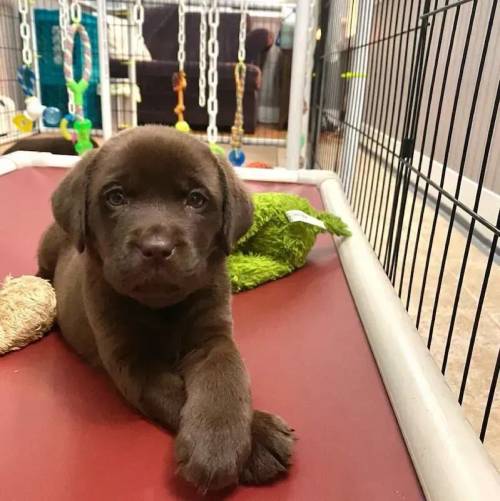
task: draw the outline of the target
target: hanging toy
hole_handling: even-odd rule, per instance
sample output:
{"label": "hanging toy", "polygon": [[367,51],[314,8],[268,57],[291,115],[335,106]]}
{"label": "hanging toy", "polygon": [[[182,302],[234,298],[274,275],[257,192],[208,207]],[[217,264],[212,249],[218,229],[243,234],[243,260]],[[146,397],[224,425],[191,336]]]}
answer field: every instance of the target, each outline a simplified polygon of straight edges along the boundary
{"label": "hanging toy", "polygon": [[184,116],[185,107],[184,100],[184,91],[187,86],[187,81],[186,74],[184,70],[185,58],[185,0],[179,0],[178,17],[179,30],[178,33],[178,62],[179,68],[178,72],[173,75],[172,84],[173,82],[173,89],[177,94],[177,104],[173,111],[177,116],[177,121],[175,125],[176,129],[182,132],[190,132],[190,125],[185,121]]}
{"label": "hanging toy", "polygon": [[184,91],[187,86],[186,76],[185,72],[180,70],[180,71],[174,74],[172,79],[173,81],[173,88],[177,95],[177,104],[175,108],[174,107],[174,112],[177,116],[177,121],[175,125],[176,129],[182,132],[189,132],[190,128],[189,124],[184,120],[184,113],[185,109],[184,100]]}
{"label": "hanging toy", "polygon": [[210,29],[208,43],[208,54],[209,58],[208,75],[208,86],[209,90],[207,104],[207,109],[209,120],[207,131],[207,137],[210,149],[216,155],[225,156],[224,148],[217,144],[218,136],[218,130],[216,120],[218,111],[217,90],[218,83],[217,60],[219,50],[217,38],[217,32],[220,18],[220,14],[217,5],[217,0],[210,0],[208,15],[208,21]]}
{"label": "hanging toy", "polygon": [[243,125],[243,106],[244,84],[246,72],[246,67],[244,63],[239,62],[235,67],[236,97],[236,109],[234,123],[231,129],[231,146],[232,148],[229,153],[228,158],[232,165],[239,167],[245,163],[245,155],[242,149],[242,137],[244,132]]}
{"label": "hanging toy", "polygon": [[246,34],[246,30],[247,8],[248,10],[247,0],[241,0],[241,13],[239,39],[238,62],[235,66],[234,74],[236,90],[236,107],[234,123],[231,129],[231,149],[229,153],[228,158],[232,165],[239,167],[245,163],[245,155],[242,149],[242,139],[244,131],[243,126],[243,101],[245,88],[246,68],[245,62],[246,56],[245,46]]}
{"label": "hanging toy", "polygon": [[[64,64],[63,66],[68,92],[71,93],[74,104],[75,110],[73,125],[76,135],[75,150],[80,156],[87,151],[93,149],[93,145],[90,139],[90,135],[92,127],[92,122],[88,119],[84,117],[83,105],[84,101],[84,95],[88,87],[90,78],[92,65],[91,52],[91,42],[85,27],[81,24],[78,16],[68,29],[68,33],[65,40],[64,57]],[[77,83],[74,79],[73,72],[73,50],[76,33],[79,34],[83,50],[83,68],[82,77]],[[61,130],[64,136],[68,137],[67,127],[71,117],[65,116],[64,122],[61,126]]]}
{"label": "hanging toy", "polygon": [[33,127],[33,123],[42,118],[45,124],[49,126],[57,126],[61,118],[61,114],[58,108],[43,106],[39,98],[35,96],[36,76],[32,69],[33,55],[31,44],[31,25],[28,21],[29,7],[28,0],[19,0],[18,5],[18,10],[21,18],[20,27],[20,34],[22,41],[22,58],[23,64],[17,69],[17,80],[24,95],[26,108],[23,112],[16,115],[11,119],[16,128],[22,132],[28,133],[32,131]]}

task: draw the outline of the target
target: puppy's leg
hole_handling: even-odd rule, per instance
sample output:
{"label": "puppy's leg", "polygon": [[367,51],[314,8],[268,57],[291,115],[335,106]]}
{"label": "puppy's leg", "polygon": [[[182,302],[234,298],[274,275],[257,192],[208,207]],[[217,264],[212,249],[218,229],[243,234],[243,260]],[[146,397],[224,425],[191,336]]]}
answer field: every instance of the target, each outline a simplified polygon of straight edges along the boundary
{"label": "puppy's leg", "polygon": [[171,371],[163,364],[153,361],[149,358],[141,356],[139,351],[118,346],[114,349],[102,350],[102,341],[98,346],[100,357],[104,366],[120,392],[129,403],[148,417],[174,432],[178,431],[181,411],[186,399],[184,384],[182,377]]}
{"label": "puppy's leg", "polygon": [[187,479],[203,489],[218,489],[236,483],[251,450],[251,427],[252,415],[248,377],[240,356],[231,338],[221,335],[210,339],[201,347],[188,354],[183,362],[181,370],[186,386],[187,401],[181,412],[181,421],[176,443],[176,454],[181,474]]}
{"label": "puppy's leg", "polygon": [[65,232],[54,222],[45,232],[42,237],[38,250],[38,269],[37,276],[49,280],[53,280],[56,266],[61,249],[66,245],[69,245],[69,238]]}

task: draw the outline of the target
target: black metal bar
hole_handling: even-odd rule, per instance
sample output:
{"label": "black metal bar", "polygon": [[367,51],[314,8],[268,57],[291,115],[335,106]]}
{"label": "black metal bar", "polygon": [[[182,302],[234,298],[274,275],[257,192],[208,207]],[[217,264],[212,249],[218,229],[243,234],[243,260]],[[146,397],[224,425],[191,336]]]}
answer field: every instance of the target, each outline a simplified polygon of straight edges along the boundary
{"label": "black metal bar", "polygon": [[[485,274],[481,289],[476,312],[467,354],[463,373],[459,396],[459,403],[462,404],[467,382],[469,370],[474,348],[483,306],[495,253],[498,242],[498,235],[494,235],[485,271]],[[500,211],[498,211],[497,226],[500,230]]]}
{"label": "black metal bar", "polygon": [[[391,67],[392,62],[388,55],[388,49],[389,45],[388,41],[381,42],[382,62],[380,69],[380,74],[378,78],[379,84],[383,81],[380,100],[380,110],[375,117],[371,125],[375,127],[376,133],[376,138],[374,133],[371,140],[380,143],[380,136],[384,137],[384,131],[382,129],[383,111],[386,110],[386,117],[388,108],[387,103],[387,73],[392,74]],[[364,229],[369,241],[371,242],[371,230],[373,223],[374,212],[372,206],[372,200],[378,188],[380,179],[380,172],[382,168],[382,162],[378,161],[378,146],[374,155],[374,161],[370,169],[372,175],[367,205],[365,226]],[[389,21],[388,31],[390,31],[394,17],[394,9],[392,7],[390,16],[385,12],[385,19]],[[368,222],[370,218],[370,213],[373,215],[370,223],[370,230],[368,227]],[[387,28],[384,25],[384,34]],[[389,2],[394,7],[394,2]]]}
{"label": "black metal bar", "polygon": [[[342,179],[347,192],[350,192],[354,177],[356,176],[357,164],[356,160],[358,155],[358,150],[356,150],[355,160],[347,168]],[[363,97],[361,94],[361,86],[351,86],[352,81],[350,79],[349,84],[349,89],[348,102],[355,102],[354,109],[355,112],[358,108],[359,104]],[[345,158],[351,158],[354,151],[359,145],[353,142],[348,145],[349,150],[343,156],[342,162],[343,168],[346,167]],[[362,16],[361,20],[362,26],[356,31],[363,33],[368,28],[368,24],[371,20],[366,16]],[[357,52],[354,57],[355,64],[358,63],[360,56],[360,52]],[[346,111],[346,117],[344,117],[343,121],[344,129],[349,111]],[[356,67],[352,68],[355,72],[359,72],[363,69]],[[361,117],[359,117],[358,122],[361,122]],[[348,134],[346,131],[346,137]]]}
{"label": "black metal bar", "polygon": [[[487,29],[483,45],[480,62],[477,74],[471,106],[467,126],[458,175],[455,196],[457,200],[460,194],[468,148],[474,119],[477,105],[477,101],[490,39],[498,1],[493,0]],[[450,218],[442,259],[442,265],[439,273],[434,302],[429,329],[429,338],[433,334],[440,297],[442,285],[452,233],[456,210],[457,206],[454,204],[451,211]],[[478,189],[477,194],[480,193],[485,172],[482,173],[481,185],[478,185]],[[453,327],[447,335],[451,343]],[[447,351],[449,351],[448,341],[447,343]],[[494,113],[496,119],[496,110],[494,109]],[[446,369],[446,363],[442,367]],[[486,164],[482,166],[486,169]],[[477,211],[478,205],[475,209]]]}
{"label": "black metal bar", "polygon": [[[379,191],[381,171],[387,172],[379,149],[381,144],[380,137],[384,142],[385,138],[389,108],[390,91],[393,73],[392,67],[394,52],[389,52],[390,48],[389,39],[383,42],[386,46],[386,51],[383,57],[385,61],[385,70],[382,94],[383,98],[382,105],[382,113],[385,108],[385,114],[384,118],[381,112],[380,117],[377,127],[378,134],[375,140],[377,144],[375,151],[375,156],[377,168],[377,177],[375,183],[375,191],[373,187],[375,176],[373,172],[372,180],[372,184],[368,206],[367,214],[367,218],[371,216],[368,232],[368,240],[372,243],[372,238],[373,224],[375,217],[375,211],[377,200],[379,197]],[[394,1],[392,5],[389,23],[389,32],[393,26],[394,14]],[[397,11],[399,11],[399,1]],[[373,207],[372,204],[372,195],[373,197]],[[387,82],[390,85],[387,87]],[[373,242],[372,246],[376,245]]]}
{"label": "black metal bar", "polygon": [[[405,75],[403,71],[400,96],[399,102],[400,106],[397,119],[395,122],[396,111],[397,93],[400,71],[396,72],[396,77],[393,106],[391,114],[390,138],[398,137],[401,114],[401,106],[403,94],[405,78]],[[383,217],[381,237],[377,254],[380,262],[381,261],[382,247],[383,246],[387,215],[394,169],[394,160],[397,156],[397,152],[391,152],[391,160],[389,163],[390,166],[389,181],[385,198],[385,206],[383,212]],[[401,26],[402,28],[406,15],[408,2],[404,1],[404,7],[402,15]],[[407,39],[406,50],[404,56],[403,69],[406,70],[408,42],[408,36]],[[398,47],[398,63],[401,63],[402,52],[401,50],[402,44],[401,41]],[[387,166],[384,175],[382,191],[383,193],[385,188],[386,176],[389,170]],[[409,22],[411,21],[411,13],[410,11]],[[382,211],[382,203],[379,210]],[[385,161],[387,161],[389,156],[388,154]]]}
{"label": "black metal bar", "polygon": [[[446,168],[448,161],[458,105],[462,84],[463,77],[469,48],[472,30],[475,18],[477,3],[473,3],[473,7],[469,21],[467,33],[455,93],[453,105],[443,163],[443,169],[441,179],[439,185],[443,188],[445,178]],[[432,249],[432,243],[427,252],[422,283],[418,309],[417,316],[417,327],[419,326],[426,287],[428,272]],[[439,192],[437,198],[435,211],[432,226],[430,237],[430,243],[434,238],[439,212],[440,202],[442,194]],[[460,6],[458,6],[455,15],[452,36],[454,37],[460,13]],[[432,335],[429,335],[427,343],[430,348],[432,341]],[[433,151],[437,138],[437,127],[433,145]],[[433,155],[429,167],[429,177],[432,167]],[[449,68],[449,60],[451,57],[451,50],[447,64]],[[452,48],[452,44],[450,44],[450,49]],[[444,85],[442,91],[444,93]]]}
{"label": "black metal bar", "polygon": [[[343,91],[342,102],[343,104],[341,108],[340,113],[347,109],[347,102],[349,93],[348,90],[349,80],[346,80],[346,82],[343,86]],[[348,40],[346,68],[349,69],[351,64],[352,50],[351,51],[352,40],[352,36],[349,36]],[[353,25],[354,18],[352,10],[353,10],[353,4],[351,4],[350,21],[349,30],[349,34],[351,34]],[[345,173],[341,170],[340,175],[343,184],[345,181]],[[337,151],[337,163],[338,159],[339,151]],[[344,144],[342,144],[342,148],[344,148]]]}
{"label": "black metal bar", "polygon": [[[441,25],[438,40],[429,90],[429,95],[425,117],[420,150],[421,152],[417,171],[421,173],[426,141],[432,103],[434,95],[434,88],[441,54],[441,50],[443,38],[447,12],[441,17]],[[411,294],[413,288],[413,283],[416,260],[418,253],[418,248],[420,240],[420,235],[423,219],[423,212],[421,212],[421,217],[417,227],[417,231],[412,262],[410,270],[410,275],[407,292],[406,307],[409,311],[410,306]],[[406,263],[408,248],[413,222],[414,213],[419,186],[420,176],[417,176],[410,213],[410,216],[403,260],[403,270],[401,278],[402,283],[404,279],[404,268]],[[429,43],[429,52],[431,48],[431,43]],[[426,189],[429,187],[426,184]]]}
{"label": "black metal bar", "polygon": [[392,39],[401,37],[402,35],[409,34],[420,29],[422,25],[418,25],[418,26],[396,33],[368,43],[356,46],[353,46],[353,49],[357,49],[377,44],[378,43],[384,42]]}
{"label": "black metal bar", "polygon": [[[395,137],[401,137],[404,131],[405,121],[401,122],[401,117],[403,116],[402,109],[403,98],[405,94],[406,82],[409,80],[405,78],[406,74],[406,69],[408,60],[409,36],[406,36],[406,42],[404,60],[403,64],[404,72],[401,87],[399,101],[398,118]],[[391,208],[390,213],[388,232],[386,240],[386,246],[383,264],[387,273],[393,237],[393,220],[395,217],[394,197],[392,198],[393,204]],[[391,189],[394,172],[393,162],[391,162],[391,173],[389,180],[388,195],[384,215],[384,227],[386,222],[389,211],[389,196]],[[395,187],[394,192],[397,193],[399,189],[398,181],[399,177],[399,165],[396,171]],[[411,9],[408,18],[408,27],[411,25]],[[413,50],[410,62],[413,68]],[[411,5],[411,2],[405,2],[405,9],[407,5]],[[420,1],[417,9],[420,11]],[[400,127],[402,124],[402,129],[400,133]]]}
{"label": "black metal bar", "polygon": [[500,348],[497,354],[497,358],[494,371],[492,378],[487,401],[484,414],[481,428],[480,433],[480,441],[484,442],[488,425],[489,418],[494,398],[495,392],[500,370]]}
{"label": "black metal bar", "polygon": [[[377,44],[376,49],[376,71],[372,78],[376,78],[377,82],[376,93],[373,99],[376,103],[375,112],[368,117],[366,124],[368,130],[373,129],[370,135],[368,149],[370,154],[364,156],[364,183],[362,191],[362,201],[358,221],[366,233],[367,218],[365,221],[365,213],[368,191],[372,194],[375,174],[375,171],[372,152],[372,148],[374,143],[374,131],[377,117],[380,116],[380,111],[382,107],[381,91],[382,69],[384,62],[384,55],[381,49],[383,42]],[[387,17],[388,2],[384,3],[387,9],[381,12],[381,17],[383,18],[382,37],[383,39],[386,32],[388,15]],[[367,189],[370,184],[370,175],[371,177],[371,185],[370,190]]]}
{"label": "black metal bar", "polygon": [[374,144],[378,147],[394,154],[396,154],[396,152],[388,147],[380,141],[373,139],[373,136],[369,134],[362,129],[351,124],[347,122],[342,122],[345,126],[354,130],[364,137],[368,139],[372,139]]}
{"label": "black metal bar", "polygon": [[[376,75],[377,85],[377,95],[376,99],[377,103],[376,111],[367,124],[371,133],[368,139],[369,147],[368,145],[369,155],[364,154],[364,159],[367,164],[367,171],[366,180],[364,188],[363,204],[359,221],[361,225],[364,225],[364,230],[367,234],[367,229],[371,203],[374,187],[376,172],[376,164],[378,163],[380,172],[380,163],[376,162],[377,156],[376,151],[373,155],[373,146],[379,144],[379,132],[381,123],[382,113],[384,108],[385,98],[386,74],[388,66],[388,58],[384,47],[385,41],[380,41],[377,46],[377,65],[378,71]],[[387,11],[381,14],[384,19],[384,24],[382,30],[382,40],[386,39],[383,35],[387,32],[387,20],[390,18]],[[392,18],[388,25],[390,30]],[[366,204],[366,219],[365,216],[365,202]],[[379,119],[377,125],[377,117]]]}
{"label": "black metal bar", "polygon": [[418,177],[425,181],[427,185],[433,187],[436,191],[472,217],[476,222],[480,223],[494,234],[500,235],[500,230],[483,217],[447,191],[439,184],[434,181],[410,164],[408,164],[408,168]]}
{"label": "black metal bar", "polygon": [[[389,228],[389,240],[386,270],[390,279],[394,284],[394,279],[399,248],[400,238],[400,234],[403,222],[405,206],[406,195],[409,184],[409,170],[405,166],[405,162],[400,158],[397,170],[396,185],[392,210]],[[415,100],[420,83],[427,28],[427,24],[423,24],[418,36],[415,31],[412,53],[412,67],[410,84],[405,114],[403,129],[403,139],[407,138],[411,139],[411,133],[412,117],[414,113]],[[425,0],[423,12],[427,12],[430,8],[430,0]],[[420,12],[420,2],[419,4],[418,12]]]}
{"label": "black metal bar", "polygon": [[[407,236],[404,246],[403,258],[401,268],[398,295],[402,297],[406,264],[411,232],[416,197],[418,190],[418,184],[419,178],[417,177],[414,188],[412,204],[411,204]],[[419,95],[415,117],[419,117],[421,108],[424,83],[425,83],[434,32],[435,22],[435,18],[432,18],[430,32],[428,39],[423,71],[422,82]],[[412,138],[404,152],[407,159],[412,166],[417,132],[417,126],[415,122],[413,131],[410,135]],[[429,114],[429,107],[428,105],[424,126],[424,138],[427,130]],[[435,66],[431,80],[431,87],[433,87],[436,75]],[[421,166],[424,149],[420,155],[419,170]],[[430,96],[428,104],[432,101]],[[408,288],[409,294],[412,289]],[[438,5],[436,0],[434,6]],[[430,95],[433,93],[431,89]],[[442,28],[445,27],[443,23]],[[440,31],[442,35],[443,30]]]}
{"label": "black metal bar", "polygon": [[[377,82],[374,77],[376,62],[375,64],[376,56],[374,49],[370,50],[368,58],[369,62],[367,71],[368,79],[368,84],[365,90],[365,98],[364,103],[368,102],[368,107],[366,117],[363,123],[363,132],[369,137],[366,133],[369,127],[375,104],[375,100],[374,95]],[[362,190],[362,186],[366,171],[366,157],[359,162],[361,148],[357,150],[355,161],[355,165],[356,169],[355,174],[356,177],[351,184],[352,188],[352,205],[355,215],[359,218],[360,203]],[[373,11],[371,31],[375,34],[379,31],[382,25],[382,15],[378,10],[378,6],[374,5]]]}
{"label": "black metal bar", "polygon": [[331,3],[328,1],[324,1],[321,6],[320,17],[320,23],[322,35],[317,47],[315,54],[316,58],[314,66],[316,75],[315,86],[310,101],[311,110],[314,110],[314,118],[311,113],[311,121],[308,128],[313,129],[313,140],[310,149],[310,159],[309,164],[313,169],[316,164],[316,158],[320,133],[321,131],[321,124],[324,102],[325,73],[325,64],[322,58],[326,50],[326,42],[329,36],[330,22],[329,24]]}
{"label": "black metal bar", "polygon": [[471,1],[476,1],[474,0],[460,0],[452,4],[446,5],[442,7],[421,15],[421,18],[424,19],[430,16],[433,16],[439,13],[444,12],[452,8],[456,8],[462,5]]}
{"label": "black metal bar", "polygon": [[[408,120],[405,138],[410,141],[412,146],[415,144],[418,120],[420,113],[423,79],[424,81],[427,66],[425,60],[427,37],[427,29],[428,25],[424,24],[421,29],[418,44],[415,67],[416,67],[414,83],[408,102]],[[411,171],[407,166],[404,172],[403,183],[401,193],[401,203],[397,228],[393,255],[389,277],[395,285],[404,220],[410,182]],[[400,162],[403,168],[409,164],[411,165],[413,157],[413,147],[406,152],[409,162]],[[424,6],[424,13],[430,9],[430,0],[427,0]]]}
{"label": "black metal bar", "polygon": [[[476,219],[472,218],[469,229],[457,287],[447,339],[441,370],[445,373],[447,364],[456,317],[464,278],[471,244],[475,226]],[[493,134],[495,128],[500,98],[500,81],[499,81],[494,105],[490,122],[486,144],[482,162],[476,195],[474,203],[474,211],[478,211],[484,179],[488,162]],[[498,239],[499,233],[493,233]]]}
{"label": "black metal bar", "polygon": [[[389,102],[387,103],[385,116],[383,130],[388,136],[390,145],[393,129],[394,116],[396,101],[396,91],[398,87],[399,71],[395,72],[391,71],[390,75],[388,92],[389,94]],[[388,170],[388,163],[390,148],[385,146],[385,138],[383,144],[379,144],[381,149],[380,158],[383,168],[383,175],[378,207],[375,202],[374,210],[377,214],[377,218],[373,246],[374,250],[376,249],[381,219],[382,219],[382,207],[384,196]],[[391,64],[394,64],[396,49],[396,38],[392,38]],[[394,29],[397,30],[400,13],[401,1],[398,1],[396,16],[394,23]],[[389,128],[388,126],[389,110],[391,110],[390,101],[392,95],[392,111],[390,117]],[[400,58],[400,53],[401,45],[399,45],[398,54],[398,61]],[[395,77],[394,91],[392,84],[394,73]],[[384,160],[382,157],[384,150],[386,154]],[[391,151],[393,159],[395,153]],[[380,260],[380,252],[378,256]],[[377,152],[378,155],[378,147]]]}

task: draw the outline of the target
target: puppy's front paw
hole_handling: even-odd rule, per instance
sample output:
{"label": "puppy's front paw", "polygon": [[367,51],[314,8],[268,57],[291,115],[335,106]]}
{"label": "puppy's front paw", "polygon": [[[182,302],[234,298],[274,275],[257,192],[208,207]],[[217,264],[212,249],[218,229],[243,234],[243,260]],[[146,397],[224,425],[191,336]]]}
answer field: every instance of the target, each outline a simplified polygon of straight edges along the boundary
{"label": "puppy's front paw", "polygon": [[222,425],[217,429],[205,429],[201,426],[187,425],[182,424],[175,445],[178,470],[183,477],[197,486],[204,491],[211,490],[218,490],[231,485],[237,484],[242,467],[250,452],[250,431],[247,426],[230,427]]}
{"label": "puppy's front paw", "polygon": [[254,411],[252,425],[252,450],[248,459],[240,476],[241,483],[248,484],[261,484],[271,482],[279,476],[287,472],[290,465],[292,450],[295,439],[292,429],[281,418],[265,412],[258,411]]}

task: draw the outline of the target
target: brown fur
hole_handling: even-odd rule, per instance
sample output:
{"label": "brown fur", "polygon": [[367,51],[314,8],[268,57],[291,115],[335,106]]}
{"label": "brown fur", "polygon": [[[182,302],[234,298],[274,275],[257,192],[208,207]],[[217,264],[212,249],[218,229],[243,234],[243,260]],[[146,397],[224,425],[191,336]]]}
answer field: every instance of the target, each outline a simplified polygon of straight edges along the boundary
{"label": "brown fur", "polygon": [[[46,232],[39,250],[39,274],[54,281],[58,303],[58,322],[64,337],[73,348],[88,360],[103,367],[126,399],[147,416],[176,433],[176,457],[181,475],[203,489],[218,489],[238,482],[251,483],[269,482],[288,469],[293,441],[292,431],[280,418],[252,409],[248,375],[232,337],[231,292],[225,264],[226,254],[251,224],[252,210],[248,195],[230,167],[198,140],[169,128],[148,126],[121,133],[95,151],[88,153],[60,184],[52,199],[55,222]],[[194,207],[192,190],[204,195],[203,207]]]}

